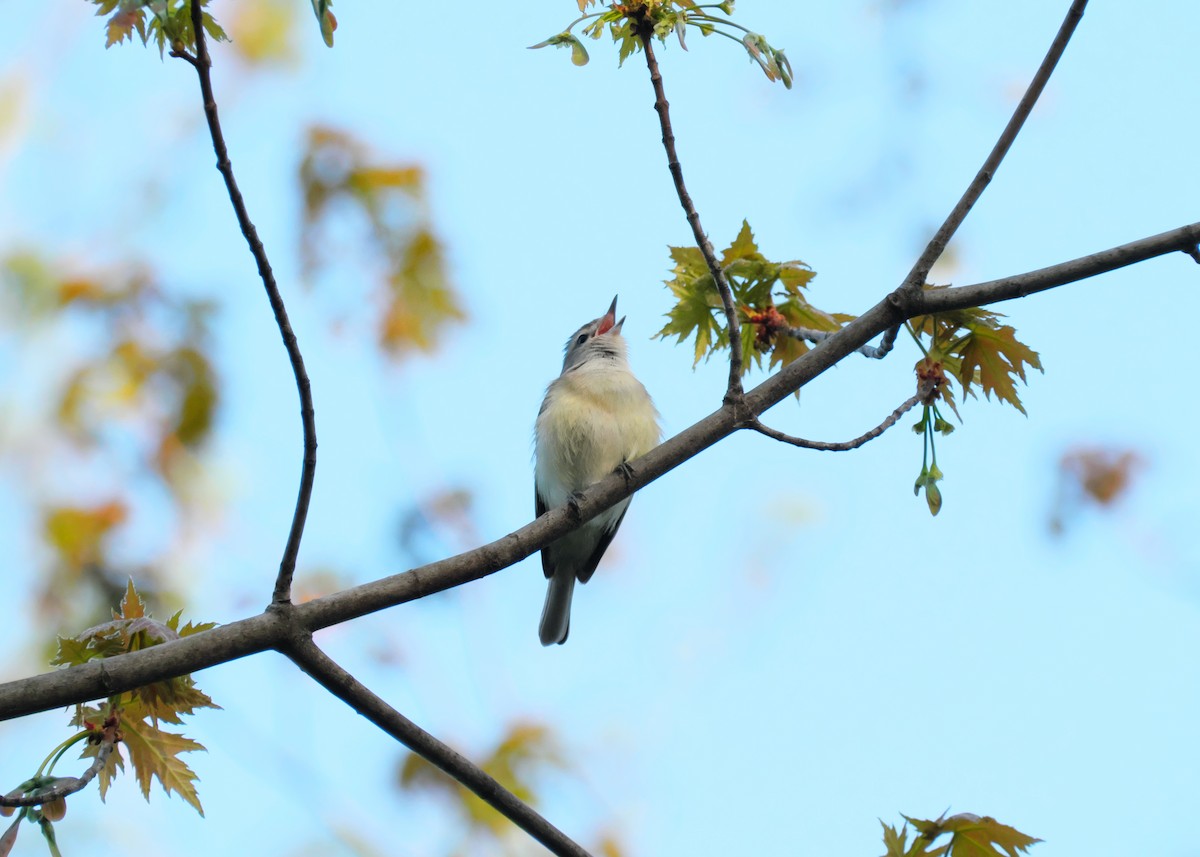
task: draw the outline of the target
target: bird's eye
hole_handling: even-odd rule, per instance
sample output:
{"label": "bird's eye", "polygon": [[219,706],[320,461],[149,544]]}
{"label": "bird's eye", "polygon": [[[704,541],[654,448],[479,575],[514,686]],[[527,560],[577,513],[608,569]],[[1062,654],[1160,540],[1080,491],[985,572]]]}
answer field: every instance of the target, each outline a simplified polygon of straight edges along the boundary
{"label": "bird's eye", "polygon": [[589,336],[585,333],[581,333],[576,339],[575,344],[578,346],[583,345],[587,340]]}

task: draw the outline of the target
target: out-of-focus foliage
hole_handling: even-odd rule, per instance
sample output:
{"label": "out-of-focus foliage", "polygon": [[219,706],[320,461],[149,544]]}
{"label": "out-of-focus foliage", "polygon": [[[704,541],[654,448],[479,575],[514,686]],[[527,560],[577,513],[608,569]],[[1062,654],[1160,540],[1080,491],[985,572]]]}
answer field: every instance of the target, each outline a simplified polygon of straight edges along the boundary
{"label": "out-of-focus foliage", "polygon": [[[883,857],[1001,857],[1019,857],[1040,840],[1025,834],[992,818],[967,812],[948,817],[944,815],[936,820],[915,819],[904,815],[905,823],[900,830],[881,821],[886,852]],[[912,841],[908,842],[908,827],[910,823],[917,832]],[[936,839],[949,835],[949,841],[935,846]]]}
{"label": "out-of-focus foliage", "polygon": [[296,0],[257,0],[253,2],[236,4],[228,13],[228,30],[232,48],[243,61],[252,66],[292,66],[298,62],[299,52],[296,43]]}
{"label": "out-of-focus foliage", "polygon": [[[35,394],[19,385],[0,392],[0,407],[19,416],[0,437],[0,464],[21,474],[16,483],[37,511],[49,557],[46,573],[39,575],[38,606],[52,628],[60,621],[76,626],[95,621],[101,608],[119,598],[123,579],[133,571],[149,593],[165,583],[162,573],[169,553],[155,552],[113,560],[110,550],[113,540],[139,512],[139,492],[165,492],[177,531],[186,531],[197,514],[196,480],[219,405],[218,381],[211,361],[209,323],[212,308],[207,302],[172,297],[143,266],[127,266],[92,270],[56,265],[28,249],[0,258],[0,334],[40,387]],[[54,362],[42,365],[37,355],[54,353]]]}
{"label": "out-of-focus foliage", "polygon": [[[485,758],[474,760],[482,769],[524,802],[536,806],[537,798],[531,781],[547,768],[563,768],[565,763],[553,738],[552,730],[544,725],[524,722],[515,724]],[[399,768],[398,781],[401,788],[443,794],[449,797],[471,830],[500,832],[510,825],[508,821],[467,788],[416,754],[408,753]]]}
{"label": "out-of-focus foliage", "polygon": [[482,540],[476,527],[473,509],[474,497],[468,488],[451,488],[437,491],[415,503],[402,514],[398,534],[400,548],[413,565],[422,565],[440,556],[452,555],[478,545]]}
{"label": "out-of-focus foliage", "polygon": [[373,277],[380,281],[379,314],[376,323],[379,344],[394,357],[412,349],[434,350],[448,325],[466,318],[447,272],[443,249],[434,231],[428,205],[425,171],[417,164],[378,161],[364,144],[346,132],[319,125],[310,129],[299,173],[304,200],[301,252],[305,274],[311,276],[327,263],[330,222],[348,213],[366,218],[370,246],[377,263]]}
{"label": "out-of-focus foliage", "polygon": [[[809,303],[804,292],[816,273],[802,261],[773,262],[760,253],[748,223],[743,221],[739,234],[721,256],[719,262],[730,285],[743,327],[743,373],[753,366],[761,367],[766,355],[768,368],[789,364],[810,349],[806,341],[787,335],[787,328],[800,327],[824,331],[836,331],[854,316],[823,311]],[[715,281],[699,249],[695,247],[670,247],[674,278],[666,282],[677,303],[667,314],[668,321],[656,336],[662,338],[674,335],[679,343],[694,337],[694,364],[729,347],[728,327]]]}
{"label": "out-of-focus foliage", "polygon": [[[195,51],[195,34],[191,17],[191,0],[87,0],[97,6],[96,15],[101,16],[109,15],[106,25],[106,47],[122,43],[128,38],[131,42],[135,32],[145,46],[153,39],[162,56],[169,45],[171,51]],[[208,12],[202,12],[202,24],[208,36],[219,41],[228,41],[228,36]],[[199,0],[201,7],[207,7],[209,0]]]}
{"label": "out-of-focus foliage", "polygon": [[[512,725],[497,745],[481,759],[473,758],[476,764],[517,797],[532,807],[538,804],[534,782],[552,770],[564,770],[569,767],[555,741],[552,729],[544,725],[527,722],[519,722]],[[512,841],[513,826],[510,822],[457,781],[419,756],[408,753],[398,768],[397,782],[401,789],[441,796],[449,801],[465,825],[466,833],[458,854],[474,853],[469,846],[476,836],[483,835],[502,846],[513,845],[511,853],[506,849],[503,853],[524,854],[527,840],[523,837]],[[603,835],[594,852],[608,857],[623,857],[625,852],[615,834]]]}
{"label": "out-of-focus foliage", "polygon": [[790,90],[793,80],[792,68],[783,50],[772,47],[763,35],[750,31],[738,24],[711,14],[710,10],[721,11],[726,17],[733,14],[734,0],[711,4],[699,4],[691,0],[642,0],[638,2],[609,4],[604,12],[587,13],[588,8],[597,5],[597,0],[577,0],[581,16],[572,22],[562,32],[530,47],[536,49],[551,46],[570,48],[574,65],[581,66],[588,64],[589,56],[582,42],[571,30],[587,21],[580,31],[586,37],[598,41],[607,27],[613,41],[618,44],[618,61],[621,66],[629,56],[642,49],[641,35],[645,33],[664,42],[673,34],[683,50],[687,50],[686,35],[690,26],[706,37],[716,34],[738,42],[771,81],[780,81]]}
{"label": "out-of-focus foliage", "polygon": [[[203,746],[179,733],[166,731],[160,727],[160,721],[181,726],[183,717],[201,708],[220,708],[197,687],[189,674],[155,683],[111,696],[101,705],[78,705],[70,724],[82,728],[93,728],[115,713],[119,713],[121,736],[143,795],[148,801],[151,781],[156,778],[168,794],[175,791],[199,812],[203,812],[195,787],[197,775],[178,755],[184,752],[203,750]],[[130,580],[118,611],[114,611],[112,621],[90,628],[74,638],[58,638],[58,653],[51,663],[57,666],[74,666],[99,658],[107,658],[200,633],[215,627],[215,623],[181,624],[181,614],[177,612],[164,623],[153,620]],[[117,773],[124,770],[124,761],[117,747],[98,776],[100,793],[103,798]],[[99,747],[90,743],[84,750],[83,757],[94,757]]]}
{"label": "out-of-focus foliage", "polygon": [[1056,535],[1061,535],[1085,507],[1111,509],[1127,496],[1147,463],[1145,458],[1134,449],[1079,446],[1069,449],[1059,458],[1056,494],[1050,520],[1051,531]]}

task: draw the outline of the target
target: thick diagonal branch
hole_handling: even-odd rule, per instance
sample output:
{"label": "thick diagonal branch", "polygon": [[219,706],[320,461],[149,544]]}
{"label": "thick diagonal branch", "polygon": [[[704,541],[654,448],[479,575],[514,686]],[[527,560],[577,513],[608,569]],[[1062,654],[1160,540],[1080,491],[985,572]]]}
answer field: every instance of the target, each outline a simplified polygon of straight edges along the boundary
{"label": "thick diagonal branch", "polygon": [[283,649],[283,653],[319,684],[382,730],[459,782],[559,857],[589,857],[588,852],[473,763],[405,717],[325,654],[307,634],[302,634]]}
{"label": "thick diagonal branch", "polygon": [[[297,605],[294,620],[310,631],[335,625],[484,577],[515,564],[745,426],[724,406],[660,445],[621,472],[609,476],[584,491],[570,511],[564,504],[498,540],[461,554]],[[975,307],[1020,297],[1175,252],[1186,253],[1200,242],[1200,222],[1046,268],[977,285],[901,294],[893,293],[829,338],[745,394],[746,409],[755,417],[813,380],[889,328],[918,315]],[[270,649],[282,649],[291,640],[291,627],[271,610],[261,614],[155,647],[66,669],[0,684],[0,721],[107,696]]]}
{"label": "thick diagonal branch", "polygon": [[667,155],[669,169],[681,204],[696,241],[715,283],[726,318],[731,353],[726,401],[738,405],[743,394],[742,380],[743,364],[742,341],[737,309],[727,277],[701,224],[699,215],[686,187],[677,151],[664,87],[652,45],[652,31],[644,21],[640,38],[656,98],[655,109],[659,117],[662,134],[662,142]]}
{"label": "thick diagonal branch", "polygon": [[314,409],[310,381],[305,368],[303,358],[264,247],[250,218],[244,200],[236,182],[220,123],[211,80],[211,61],[207,47],[200,2],[191,3],[191,14],[196,43],[196,56],[192,57],[184,51],[172,51],[171,55],[184,59],[194,67],[198,75],[204,111],[217,160],[217,167],[222,176],[240,228],[253,255],[289,359],[300,399],[303,437],[303,455],[300,483],[292,521],[277,575],[272,602],[290,602],[291,586],[311,498],[315,474],[317,445]]}

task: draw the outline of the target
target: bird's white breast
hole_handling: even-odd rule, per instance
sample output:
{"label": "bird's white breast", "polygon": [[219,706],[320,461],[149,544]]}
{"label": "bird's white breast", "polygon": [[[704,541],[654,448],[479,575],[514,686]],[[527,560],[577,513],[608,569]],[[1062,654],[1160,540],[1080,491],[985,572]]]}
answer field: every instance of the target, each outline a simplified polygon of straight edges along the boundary
{"label": "bird's white breast", "polygon": [[646,390],[628,369],[624,361],[605,360],[590,362],[564,374],[549,387],[543,409],[537,420],[535,477],[538,492],[550,508],[564,503],[571,494],[582,490],[607,475],[623,462],[634,459],[653,448],[659,440],[657,413]]}

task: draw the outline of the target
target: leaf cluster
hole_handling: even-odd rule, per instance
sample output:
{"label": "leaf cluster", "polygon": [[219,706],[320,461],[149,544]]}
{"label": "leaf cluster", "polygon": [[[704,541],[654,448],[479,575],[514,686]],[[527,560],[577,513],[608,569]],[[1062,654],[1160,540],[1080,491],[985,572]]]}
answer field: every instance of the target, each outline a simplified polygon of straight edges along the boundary
{"label": "leaf cluster", "polygon": [[[197,775],[180,757],[181,753],[205,749],[201,744],[181,734],[161,729],[160,722],[181,725],[184,717],[202,708],[220,708],[208,696],[197,688],[190,674],[149,684],[109,697],[103,705],[78,705],[70,723],[93,731],[114,712],[119,712],[121,737],[143,795],[148,801],[151,781],[156,778],[167,793],[176,792],[199,812],[203,812],[195,787]],[[150,647],[211,629],[216,623],[181,624],[181,613],[177,612],[164,623],[154,620],[131,580],[119,609],[110,621],[90,628],[74,638],[59,638],[57,655],[52,660],[53,665],[69,667]],[[124,771],[124,759],[115,747],[99,777],[100,796],[104,797],[118,770]],[[98,751],[98,744],[90,744],[84,750],[83,757],[94,757]]]}
{"label": "leaf cluster", "polygon": [[[1025,415],[1025,409],[1016,393],[1016,381],[1027,382],[1027,367],[1043,371],[1039,355],[1016,338],[1014,328],[999,321],[1001,314],[980,307],[931,315],[915,317],[908,322],[908,328],[925,353],[925,358],[917,366],[936,364],[958,381],[964,395],[976,396],[979,389],[989,400],[993,394],[999,401],[1008,403]],[[957,409],[947,386],[943,385],[939,391],[957,415]],[[925,286],[929,289],[942,287]]]}
{"label": "leaf cluster", "polygon": [[[948,817],[944,815],[936,820],[917,819],[904,816],[906,822],[900,830],[881,821],[886,852],[884,857],[998,857],[1002,854],[1008,857],[1017,857],[1028,852],[1029,847],[1042,840],[1027,835],[990,817],[981,817],[969,812]],[[913,826],[918,834],[908,842],[908,824]],[[949,841],[938,846],[934,842],[944,836],[949,836]]]}
{"label": "leaf cluster", "polygon": [[[744,220],[737,237],[721,254],[720,265],[733,293],[745,334],[742,338],[744,372],[752,365],[761,368],[765,358],[768,368],[789,364],[810,349],[806,341],[788,333],[793,328],[805,328],[831,332],[840,329],[852,316],[820,310],[808,302],[805,291],[816,273],[801,260],[774,262],[760,252],[748,223]],[[656,335],[661,338],[676,336],[678,342],[694,338],[694,364],[730,346],[727,322],[714,278],[698,247],[669,247],[674,277],[666,282],[677,302],[667,314],[668,321]]]}
{"label": "leaf cluster", "polygon": [[[106,25],[106,47],[122,43],[128,38],[131,42],[135,31],[145,46],[153,39],[162,57],[168,46],[171,51],[195,51],[195,35],[191,15],[191,0],[88,0],[97,7],[96,16],[110,15]],[[226,33],[209,12],[202,12],[202,25],[208,36],[217,41],[229,41]],[[203,8],[210,0],[197,0]]]}
{"label": "leaf cluster", "polygon": [[531,47],[535,49],[551,46],[570,48],[573,63],[578,66],[587,65],[589,57],[581,39],[571,31],[582,23],[581,34],[593,40],[600,39],[606,28],[618,48],[619,65],[642,48],[643,35],[657,38],[664,43],[670,35],[675,34],[682,49],[687,50],[686,36],[689,26],[699,30],[703,36],[720,35],[740,43],[752,61],[756,63],[771,81],[780,81],[789,89],[793,81],[792,68],[783,50],[772,47],[764,36],[730,20],[714,16],[710,10],[721,11],[726,17],[733,13],[734,0],[711,4],[702,4],[689,0],[642,0],[626,3],[611,3],[604,12],[587,13],[587,8],[596,5],[597,0],[577,0],[581,15],[561,32]]}

